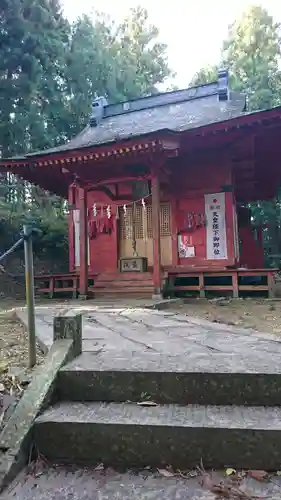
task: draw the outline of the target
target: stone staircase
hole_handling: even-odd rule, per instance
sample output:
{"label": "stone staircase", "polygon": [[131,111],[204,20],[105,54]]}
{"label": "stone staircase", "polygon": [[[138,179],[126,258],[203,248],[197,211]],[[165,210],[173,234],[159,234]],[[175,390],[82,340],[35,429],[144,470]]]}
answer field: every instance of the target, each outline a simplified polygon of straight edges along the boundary
{"label": "stone staircase", "polygon": [[[98,352],[84,353],[61,369],[57,378],[54,403],[36,418],[34,429],[34,438],[37,448],[52,463],[95,465],[101,463],[115,467],[129,468],[162,467],[169,465],[183,470],[196,467],[202,460],[206,468],[234,467],[248,469],[280,470],[281,460],[281,373],[259,362],[247,368],[240,356],[222,353],[212,353],[216,358],[216,370],[210,367],[208,356],[193,359],[180,355],[171,357],[147,351],[144,357],[135,352]],[[230,367],[237,366],[237,372]],[[128,369],[128,355],[130,360]]]}
{"label": "stone staircase", "polygon": [[109,296],[126,296],[149,297],[153,295],[154,288],[153,287],[152,273],[148,272],[143,273],[135,272],[128,272],[124,273],[118,272],[113,273],[100,273],[95,280],[94,286],[91,290],[95,296],[100,296],[104,297]]}

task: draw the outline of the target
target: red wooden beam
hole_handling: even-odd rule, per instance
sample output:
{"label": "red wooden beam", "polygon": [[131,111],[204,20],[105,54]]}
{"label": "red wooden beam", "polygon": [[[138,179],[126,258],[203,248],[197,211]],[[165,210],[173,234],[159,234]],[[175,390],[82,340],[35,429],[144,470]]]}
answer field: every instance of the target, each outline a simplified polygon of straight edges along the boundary
{"label": "red wooden beam", "polygon": [[117,184],[129,182],[134,182],[140,180],[149,180],[152,178],[151,174],[146,174],[148,175],[136,176],[128,176],[120,178],[116,177],[93,183],[90,181],[86,181],[88,184],[87,191],[95,190],[99,187],[112,184]]}
{"label": "red wooden beam", "polygon": [[[74,212],[70,211],[68,217],[68,223],[69,245],[69,268],[70,272],[76,271],[75,270],[75,235],[74,228],[73,213]],[[75,203],[75,196],[76,188],[72,186],[70,187],[69,188],[69,194],[68,199],[69,205],[73,206]]]}
{"label": "red wooden beam", "polygon": [[80,283],[79,290],[81,299],[87,299],[88,293],[88,234],[87,211],[87,192],[83,188],[79,188],[79,198],[80,220]]}
{"label": "red wooden beam", "polygon": [[153,242],[153,273],[154,295],[159,297],[161,294],[161,257],[160,234],[160,189],[158,173],[155,173],[152,178],[151,182],[152,198],[152,220]]}

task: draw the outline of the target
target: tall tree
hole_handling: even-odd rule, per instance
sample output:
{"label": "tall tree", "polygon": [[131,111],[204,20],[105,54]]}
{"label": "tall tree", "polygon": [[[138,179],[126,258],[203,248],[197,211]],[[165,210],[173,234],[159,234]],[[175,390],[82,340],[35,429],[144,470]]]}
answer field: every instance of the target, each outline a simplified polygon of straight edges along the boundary
{"label": "tall tree", "polygon": [[260,6],[250,6],[238,20],[233,23],[229,30],[229,35],[223,46],[223,63],[229,67],[232,77],[232,84],[233,88],[246,92],[249,102],[249,109],[253,110],[270,108],[280,102],[281,78],[281,74],[279,69],[280,59],[280,31],[279,26],[273,19],[265,9]]}
{"label": "tall tree", "polygon": [[[118,73],[116,74],[118,86],[122,85],[124,88],[124,93],[127,98],[132,98],[157,92],[157,84],[164,82],[166,78],[171,76],[172,74],[168,66],[166,52],[167,48],[165,44],[157,42],[159,35],[159,31],[157,27],[149,23],[148,12],[140,7],[131,10],[129,14],[124,21],[119,27],[117,33],[117,41],[119,41],[119,48],[118,52],[119,58],[117,68]],[[122,70],[121,79],[119,70]]]}
{"label": "tall tree", "polygon": [[[57,100],[60,100],[61,71],[66,35],[67,25],[60,12],[60,8],[57,0],[4,0],[1,4],[0,17],[0,93],[1,97],[0,116],[0,148],[3,156],[22,153],[24,151],[46,146],[52,143],[52,131],[55,127],[56,113],[54,109]],[[51,116],[53,121],[51,128],[49,122]]]}
{"label": "tall tree", "polygon": [[[280,27],[273,19],[266,10],[260,6],[251,6],[230,26],[227,39],[224,41],[219,66],[228,67],[230,72],[231,84],[232,89],[245,92],[248,99],[248,106],[249,110],[265,109],[278,105],[281,101],[281,74],[280,70],[281,52]],[[216,79],[218,65],[202,68],[195,74],[192,80],[193,84],[207,83]]]}
{"label": "tall tree", "polygon": [[200,85],[209,83],[217,80],[218,74],[218,67],[217,65],[211,66],[212,65],[201,68],[198,72],[196,72],[192,79],[190,83],[192,85]]}
{"label": "tall tree", "polygon": [[147,12],[140,8],[132,10],[121,25],[116,25],[102,15],[96,15],[94,20],[84,15],[73,24],[69,44],[69,51],[67,57],[66,79],[68,86],[68,96],[65,129],[71,137],[87,122],[90,110],[91,101],[96,94],[105,95],[110,102],[115,102],[147,95],[156,91],[156,85],[163,82],[171,73],[166,60],[166,45],[157,42],[158,32],[157,28],[149,25]]}

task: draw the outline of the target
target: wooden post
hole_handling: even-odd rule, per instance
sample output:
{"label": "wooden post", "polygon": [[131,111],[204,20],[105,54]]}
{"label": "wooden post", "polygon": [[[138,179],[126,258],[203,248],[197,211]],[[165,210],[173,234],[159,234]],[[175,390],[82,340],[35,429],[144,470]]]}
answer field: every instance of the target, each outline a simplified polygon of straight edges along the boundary
{"label": "wooden post", "polygon": [[80,274],[79,285],[80,299],[86,300],[88,296],[88,225],[87,202],[87,192],[84,188],[79,188],[79,200],[80,222]]}
{"label": "wooden post", "polygon": [[275,281],[273,272],[268,272],[267,280],[268,284],[268,297],[271,298],[275,298]]}
{"label": "wooden post", "polygon": [[233,272],[232,274],[232,278],[233,294],[233,298],[239,298],[239,287],[238,278],[238,274],[237,272]]}
{"label": "wooden post", "polygon": [[171,228],[172,250],[172,265],[177,267],[178,263],[178,234],[177,219],[178,207],[177,200],[173,198],[172,197],[171,204]]}
{"label": "wooden post", "polygon": [[69,188],[68,198],[68,202],[71,207],[68,217],[68,223],[69,245],[69,271],[72,272],[75,270],[75,233],[74,228],[73,213],[75,198],[75,192],[76,188],[72,184]]}
{"label": "wooden post", "polygon": [[151,182],[152,198],[152,222],[153,244],[153,274],[154,294],[155,298],[157,297],[161,297],[162,288],[161,277],[161,257],[160,234],[160,192],[159,179],[158,175],[153,175]]}
{"label": "wooden post", "polygon": [[31,228],[26,225],[23,226],[24,240],[25,270],[26,292],[26,300],[28,319],[28,364],[29,368],[35,367],[36,362],[36,341],[35,318],[34,276],[33,261],[32,234]]}
{"label": "wooden post", "polygon": [[53,341],[61,340],[66,339],[73,340],[72,355],[74,357],[79,356],[82,352],[82,315],[77,315],[75,316],[58,316],[54,318],[53,329]]}
{"label": "wooden post", "polygon": [[201,273],[199,275],[199,294],[200,298],[205,298],[206,294],[205,296],[204,279],[204,275],[205,274]]}

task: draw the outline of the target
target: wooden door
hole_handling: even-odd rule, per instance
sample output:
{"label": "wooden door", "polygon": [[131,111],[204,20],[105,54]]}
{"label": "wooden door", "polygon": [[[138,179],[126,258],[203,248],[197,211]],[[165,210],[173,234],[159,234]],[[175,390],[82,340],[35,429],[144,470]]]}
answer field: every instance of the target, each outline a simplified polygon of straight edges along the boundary
{"label": "wooden door", "polygon": [[[135,226],[136,248],[138,256],[148,258],[148,266],[153,266],[153,245],[152,222],[152,205],[147,205],[145,211],[141,205],[137,205],[135,211]],[[160,206],[160,230],[161,252],[161,265],[172,265],[172,251],[171,228],[171,208],[170,203],[162,203]],[[132,239],[133,235],[132,220],[132,208],[131,206],[127,208],[127,212],[126,216],[121,210],[120,219],[120,239],[119,254],[120,258],[129,257],[133,257],[133,250]]]}

